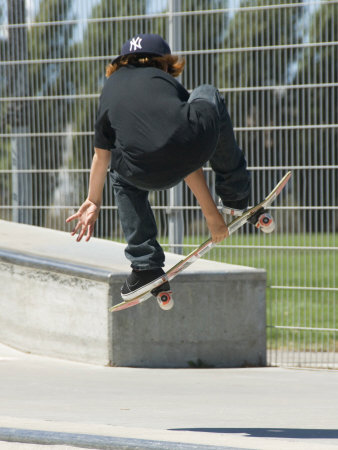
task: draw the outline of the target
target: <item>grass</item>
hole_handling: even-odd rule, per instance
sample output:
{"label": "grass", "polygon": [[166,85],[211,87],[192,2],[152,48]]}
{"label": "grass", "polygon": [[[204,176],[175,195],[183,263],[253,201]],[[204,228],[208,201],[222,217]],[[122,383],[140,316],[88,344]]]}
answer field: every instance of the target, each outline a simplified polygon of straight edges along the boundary
{"label": "grass", "polygon": [[[224,245],[216,247],[204,258],[218,261],[267,269],[267,290],[266,294],[267,304],[268,348],[282,348],[290,350],[313,351],[338,351],[338,344],[335,332],[286,329],[277,329],[276,326],[287,327],[338,328],[338,309],[336,292],[327,288],[334,288],[337,284],[337,271],[335,265],[335,251],[331,249],[336,245],[336,234],[332,233],[328,234],[288,234],[274,233],[268,236],[262,233],[246,234],[240,231],[224,241]],[[185,239],[184,254],[188,254],[191,250],[201,243],[203,239],[191,239]],[[168,250],[168,245],[164,242],[164,248]]]}

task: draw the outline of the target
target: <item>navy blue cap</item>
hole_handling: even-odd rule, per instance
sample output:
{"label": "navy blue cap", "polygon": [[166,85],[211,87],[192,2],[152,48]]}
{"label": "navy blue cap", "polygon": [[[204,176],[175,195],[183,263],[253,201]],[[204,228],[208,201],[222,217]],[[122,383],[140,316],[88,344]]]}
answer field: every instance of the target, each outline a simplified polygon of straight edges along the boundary
{"label": "navy blue cap", "polygon": [[123,44],[120,55],[112,62],[116,62],[121,56],[132,54],[146,54],[159,56],[163,56],[171,53],[170,47],[164,39],[160,36],[156,34],[139,34],[133,37]]}

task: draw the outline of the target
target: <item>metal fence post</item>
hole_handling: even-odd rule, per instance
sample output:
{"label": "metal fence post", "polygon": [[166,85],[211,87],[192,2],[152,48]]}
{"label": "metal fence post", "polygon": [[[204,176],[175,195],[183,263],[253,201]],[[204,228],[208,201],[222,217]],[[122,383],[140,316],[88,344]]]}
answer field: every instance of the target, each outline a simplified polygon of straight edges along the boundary
{"label": "metal fence post", "polygon": [[[169,247],[170,251],[177,253],[182,254],[184,249],[182,247],[183,241],[184,230],[183,209],[175,209],[183,206],[183,197],[182,182],[169,190],[169,201],[168,218],[169,224],[168,231]],[[168,37],[169,45],[173,53],[181,49],[181,17],[172,14],[180,10],[181,0],[169,0],[169,24],[168,31],[169,35]]]}

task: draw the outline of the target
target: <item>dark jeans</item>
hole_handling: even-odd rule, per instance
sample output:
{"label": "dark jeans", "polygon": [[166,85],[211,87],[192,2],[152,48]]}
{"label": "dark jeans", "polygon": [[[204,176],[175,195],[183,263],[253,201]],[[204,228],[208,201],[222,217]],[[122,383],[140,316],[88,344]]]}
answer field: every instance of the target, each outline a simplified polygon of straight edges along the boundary
{"label": "dark jeans", "polygon": [[220,118],[220,132],[216,148],[209,162],[216,176],[215,185],[215,189],[217,194],[226,206],[242,209],[246,208],[251,187],[250,173],[246,170],[246,161],[243,152],[238,146],[234,135],[232,123],[226,107],[225,101],[216,88],[210,85],[202,85],[193,90],[189,98],[189,102],[199,99],[209,100],[216,105]]}
{"label": "dark jeans", "polygon": [[[130,184],[114,171],[110,173],[121,223],[127,243],[125,252],[126,256],[131,262],[131,267],[135,269],[144,270],[163,267],[164,263],[164,253],[156,239],[157,235],[157,228],[155,219],[148,200],[148,191],[142,190]],[[188,101],[190,102],[200,99],[212,102],[217,108],[220,120],[220,131],[217,146],[210,160],[210,164],[216,175],[216,193],[221,198],[224,205],[235,208],[246,208],[250,191],[250,175],[246,168],[246,162],[243,153],[237,144],[234,136],[232,124],[223,98],[217,89],[209,85],[202,85],[193,90]]]}
{"label": "dark jeans", "polygon": [[164,266],[164,252],[156,239],[157,235],[157,227],[154,215],[148,200],[149,192],[138,188],[125,181],[116,171],[110,173],[110,178],[113,186],[121,224],[128,245],[125,250],[125,255],[131,262],[132,269],[144,270],[162,267]]}

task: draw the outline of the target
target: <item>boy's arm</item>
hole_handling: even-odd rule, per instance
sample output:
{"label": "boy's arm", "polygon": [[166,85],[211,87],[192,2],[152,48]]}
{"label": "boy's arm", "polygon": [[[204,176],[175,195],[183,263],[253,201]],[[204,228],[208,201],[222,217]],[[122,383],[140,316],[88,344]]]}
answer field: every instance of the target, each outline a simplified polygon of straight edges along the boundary
{"label": "boy's arm", "polygon": [[78,218],[78,222],[72,233],[73,236],[80,230],[77,240],[79,242],[87,231],[86,241],[88,241],[93,234],[94,230],[94,225],[98,217],[101,205],[103,189],[111,156],[110,151],[97,148],[96,147],[92,162],[90,176],[89,189],[87,198],[75,214],[67,218],[67,223]]}
{"label": "boy's arm", "polygon": [[111,157],[111,152],[106,150],[97,148],[95,146],[95,154],[94,154],[91,168],[88,195],[87,199],[94,203],[99,207],[101,206],[103,189],[105,181],[107,174],[107,170],[110,163]]}
{"label": "boy's arm", "polygon": [[222,216],[219,212],[215,203],[211,195],[204,176],[202,167],[186,177],[185,181],[195,196],[200,205],[208,226],[213,242],[218,243],[224,240],[229,234],[228,229]]}

